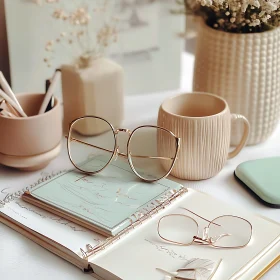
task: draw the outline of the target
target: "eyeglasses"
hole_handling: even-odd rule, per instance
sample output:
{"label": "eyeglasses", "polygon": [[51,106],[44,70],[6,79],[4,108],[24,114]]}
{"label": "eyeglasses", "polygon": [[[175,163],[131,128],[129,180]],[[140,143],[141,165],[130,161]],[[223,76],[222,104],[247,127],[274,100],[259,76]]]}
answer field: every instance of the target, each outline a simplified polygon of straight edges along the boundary
{"label": "eyeglasses", "polygon": [[252,233],[252,226],[250,222],[238,216],[226,215],[220,216],[210,221],[185,208],[183,208],[200,218],[210,223],[205,228],[204,226],[202,237],[199,237],[199,227],[197,222],[190,216],[179,214],[174,214],[163,216],[158,223],[158,235],[167,242],[179,245],[186,246],[194,244],[203,245],[207,245],[216,248],[241,248],[246,246],[251,239]]}
{"label": "eyeglasses", "polygon": [[[180,138],[176,137],[171,131],[161,127],[149,125],[136,127],[132,132],[128,129],[119,128],[115,129],[109,122],[102,118],[94,116],[85,116],[75,120],[70,124],[69,133],[67,137],[67,145],[69,158],[73,165],[79,170],[87,174],[97,174],[107,167],[113,159],[117,159],[118,156],[128,159],[129,164],[134,173],[143,180],[149,182],[153,182],[168,176],[174,166],[178,153],[180,145]],[[126,153],[120,153],[117,136],[120,132],[129,133],[126,149]],[[163,143],[159,150],[158,143]]]}

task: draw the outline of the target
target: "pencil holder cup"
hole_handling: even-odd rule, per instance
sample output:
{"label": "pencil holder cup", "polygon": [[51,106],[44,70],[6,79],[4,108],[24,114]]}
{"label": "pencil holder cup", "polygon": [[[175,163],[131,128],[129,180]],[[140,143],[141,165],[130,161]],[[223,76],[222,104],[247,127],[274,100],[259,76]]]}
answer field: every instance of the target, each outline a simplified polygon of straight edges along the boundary
{"label": "pencil holder cup", "polygon": [[46,113],[38,115],[38,112],[44,98],[44,94],[38,93],[25,93],[16,95],[19,102],[28,117],[21,117],[15,118],[5,117],[0,115],[0,127],[1,131],[0,144],[0,164],[28,171],[40,169],[44,167],[59,154],[60,150],[62,134],[62,112],[60,104],[57,98],[55,98],[54,107]]}

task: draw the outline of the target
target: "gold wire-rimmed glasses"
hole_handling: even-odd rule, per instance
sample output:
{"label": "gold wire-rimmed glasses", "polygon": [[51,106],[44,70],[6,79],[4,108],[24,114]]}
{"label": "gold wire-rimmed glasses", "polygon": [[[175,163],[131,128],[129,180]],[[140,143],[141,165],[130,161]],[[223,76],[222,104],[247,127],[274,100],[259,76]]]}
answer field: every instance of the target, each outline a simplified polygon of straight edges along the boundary
{"label": "gold wire-rimmed glasses", "polygon": [[183,246],[188,246],[193,244],[206,245],[216,248],[236,249],[245,247],[250,242],[252,235],[252,224],[247,220],[238,216],[229,215],[225,215],[217,217],[211,221],[206,219],[187,209],[182,207],[184,209],[209,223],[203,230],[202,237],[199,237],[199,226],[196,220],[187,215],[179,214],[172,214],[164,216],[159,220],[157,230],[160,237],[167,242]]}
{"label": "gold wire-rimmed glasses", "polygon": [[[171,131],[161,127],[150,125],[139,126],[132,131],[122,128],[115,129],[113,125],[103,118],[95,116],[85,116],[76,119],[71,122],[67,139],[68,156],[73,165],[79,170],[87,174],[91,175],[99,173],[103,170],[115,159],[119,156],[127,159],[132,170],[138,177],[147,182],[154,182],[159,180],[168,176],[175,164],[180,146],[180,138],[176,137]],[[117,135],[121,132],[128,133],[129,136],[126,147],[126,153],[120,152]],[[164,149],[158,149],[158,143],[164,137],[168,146]]]}

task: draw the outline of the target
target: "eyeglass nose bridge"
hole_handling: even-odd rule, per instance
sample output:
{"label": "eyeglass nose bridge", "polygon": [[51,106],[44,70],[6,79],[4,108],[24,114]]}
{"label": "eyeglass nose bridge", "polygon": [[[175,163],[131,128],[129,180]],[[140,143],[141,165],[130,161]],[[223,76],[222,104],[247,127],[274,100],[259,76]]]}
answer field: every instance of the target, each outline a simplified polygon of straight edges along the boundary
{"label": "eyeglass nose bridge", "polygon": [[115,162],[118,158],[118,156],[125,158],[128,158],[128,155],[119,151],[119,147],[118,145],[115,151],[114,152],[113,159]]}
{"label": "eyeglass nose bridge", "polygon": [[193,243],[195,243],[199,245],[210,245],[212,244],[210,240],[201,238],[202,237],[194,236],[193,239]]}
{"label": "eyeglass nose bridge", "polygon": [[199,245],[207,245],[214,246],[215,243],[219,240],[224,237],[231,236],[231,234],[229,233],[225,233],[218,235],[220,236],[214,237],[210,237],[209,232],[209,226],[207,227],[205,227],[203,231],[203,236],[202,238],[196,235],[197,236],[193,236],[193,243],[195,243]]}
{"label": "eyeglass nose bridge", "polygon": [[124,132],[129,134],[130,135],[131,135],[131,131],[129,129],[123,128],[119,128],[115,130],[115,133],[118,134],[120,132]]}
{"label": "eyeglass nose bridge", "polygon": [[[114,156],[113,157],[114,161],[116,161],[118,157],[119,156],[124,158],[128,158],[128,154],[123,153],[119,151],[119,146],[117,146],[114,152]],[[131,134],[132,133],[130,129],[123,128],[119,128],[114,131],[116,135],[120,132],[124,132],[129,134],[130,136]]]}
{"label": "eyeglass nose bridge", "polygon": [[202,234],[202,238],[196,235],[197,236],[193,236],[193,242],[199,245],[211,245],[212,243],[211,238],[209,236],[209,227],[205,227],[203,230]]}

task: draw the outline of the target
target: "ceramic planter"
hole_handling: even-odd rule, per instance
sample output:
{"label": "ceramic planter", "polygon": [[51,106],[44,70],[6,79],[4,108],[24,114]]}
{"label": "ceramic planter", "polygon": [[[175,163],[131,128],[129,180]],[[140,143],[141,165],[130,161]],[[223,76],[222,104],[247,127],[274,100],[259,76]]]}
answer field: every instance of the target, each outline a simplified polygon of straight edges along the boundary
{"label": "ceramic planter", "polygon": [[[247,34],[237,34],[218,31],[211,28],[201,22],[198,33],[193,86],[194,91],[201,91],[213,93],[224,97],[229,104],[231,112],[244,115],[249,121],[251,125],[251,130],[248,144],[253,145],[264,141],[272,134],[279,120],[280,98],[280,28],[261,33]],[[231,144],[235,145],[240,141],[243,130],[242,124],[233,125]]]}
{"label": "ceramic planter", "polygon": [[[66,65],[62,66],[62,83],[64,110],[64,124],[68,127],[72,120],[85,115],[91,115],[101,117],[107,120],[116,128],[120,127],[123,117],[123,104],[124,100],[123,89],[123,70],[121,66],[110,60],[105,58],[99,58],[92,61],[84,67],[80,68],[73,65]],[[81,127],[76,127],[81,134],[88,135],[94,135],[104,132],[104,127],[93,126],[85,126]]]}

